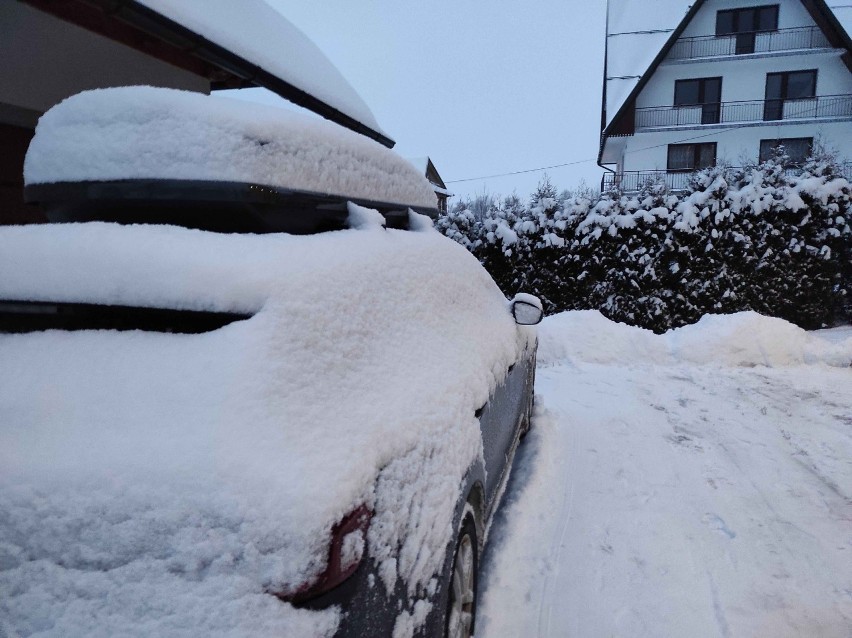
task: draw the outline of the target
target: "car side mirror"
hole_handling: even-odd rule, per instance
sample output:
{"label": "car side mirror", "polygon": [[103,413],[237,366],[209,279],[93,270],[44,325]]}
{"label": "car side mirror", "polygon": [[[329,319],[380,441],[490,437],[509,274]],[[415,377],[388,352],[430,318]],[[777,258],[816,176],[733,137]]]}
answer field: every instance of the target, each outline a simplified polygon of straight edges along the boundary
{"label": "car side mirror", "polygon": [[535,296],[523,293],[518,293],[512,301],[511,311],[516,323],[520,325],[535,325],[541,322],[543,317],[543,311],[540,300]]}

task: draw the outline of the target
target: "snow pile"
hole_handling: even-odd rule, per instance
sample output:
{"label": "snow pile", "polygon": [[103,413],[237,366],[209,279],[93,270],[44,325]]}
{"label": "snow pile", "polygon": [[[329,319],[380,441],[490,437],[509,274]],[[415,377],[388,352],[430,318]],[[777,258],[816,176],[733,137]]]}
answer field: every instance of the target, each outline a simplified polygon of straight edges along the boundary
{"label": "snow pile", "polygon": [[174,21],[193,32],[217,44],[358,121],[376,132],[382,132],[369,108],[355,90],[315,44],[297,28],[263,0],[242,0],[238,3],[227,0],[141,0],[141,4]]}
{"label": "snow pile", "polygon": [[329,122],[270,106],[176,90],[148,87],[125,87],[87,91],[71,97],[49,110],[40,119],[25,160],[24,175],[26,184],[133,179],[171,179],[244,182],[283,188],[435,209],[437,200],[429,183],[411,164],[380,144]]}
{"label": "snow pile", "polygon": [[386,224],[386,219],[382,214],[375,210],[360,206],[351,202],[347,202],[347,212],[348,210],[347,224],[349,228],[361,230],[374,229],[382,229]]}
{"label": "snow pile", "polygon": [[417,602],[442,564],[462,475],[482,450],[476,411],[535,332],[515,326],[505,298],[467,251],[434,232],[350,230],[315,236],[228,236],[177,228],[94,224],[0,228],[0,298],[82,302],[253,313],[252,318],[200,335],[94,331],[0,335],[0,617],[5,631],[50,636],[329,635],[339,620],[336,608],[320,613],[298,611],[266,593],[292,591],[324,569],[330,529],[363,502],[376,510],[366,546],[390,584],[398,576],[412,598],[400,611],[417,617]]}
{"label": "snow pile", "polygon": [[830,366],[845,367],[852,365],[852,334],[844,339],[828,339],[817,333],[805,331],[783,320],[763,316],[753,312],[743,312],[730,315],[706,315],[699,322],[658,335],[648,330],[610,321],[597,311],[570,311],[548,317],[540,326],[538,358],[539,364],[552,365],[567,361],[603,364],[633,364],[640,363],[664,365],[693,364],[711,364],[734,367],[766,366],[773,367],[823,363]]}

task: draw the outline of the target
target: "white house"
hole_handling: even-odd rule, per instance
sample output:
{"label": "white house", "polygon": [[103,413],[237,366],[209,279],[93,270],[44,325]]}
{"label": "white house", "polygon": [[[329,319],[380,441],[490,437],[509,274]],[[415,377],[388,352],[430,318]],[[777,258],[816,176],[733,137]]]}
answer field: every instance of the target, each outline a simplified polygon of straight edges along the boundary
{"label": "white house", "polygon": [[408,161],[415,166],[421,174],[425,176],[432,186],[436,196],[438,204],[437,207],[440,212],[447,212],[448,204],[448,199],[454,195],[449,191],[430,158],[428,157],[408,158]]}
{"label": "white house", "polygon": [[852,2],[841,0],[714,0],[695,0],[690,6],[682,0],[609,0],[601,140],[598,162],[605,170],[603,188],[619,184],[623,190],[634,190],[650,176],[663,175],[671,188],[683,187],[692,171],[719,163],[737,166],[767,158],[780,142],[793,161],[805,158],[816,138],[847,156],[852,148]]}

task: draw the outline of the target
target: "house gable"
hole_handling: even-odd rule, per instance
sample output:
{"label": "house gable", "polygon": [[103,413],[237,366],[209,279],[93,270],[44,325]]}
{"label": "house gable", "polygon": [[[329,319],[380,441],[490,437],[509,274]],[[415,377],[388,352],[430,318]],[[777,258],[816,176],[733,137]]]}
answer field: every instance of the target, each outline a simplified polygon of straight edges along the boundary
{"label": "house gable", "polygon": [[[662,62],[666,60],[676,43],[690,36],[704,36],[716,30],[703,23],[712,19],[714,28],[716,11],[720,9],[744,7],[744,2],[733,0],[710,0],[709,5],[707,0],[696,0],[679,24],[672,30],[648,67],[635,81],[635,85],[623,99],[619,97],[615,101],[610,93],[610,85],[621,78],[610,73],[609,38],[614,34],[608,33],[607,56],[602,121],[602,135],[598,163],[603,164],[607,138],[634,134],[634,113],[636,108],[642,106],[641,98],[644,90],[657,72]],[[807,15],[811,24],[819,28],[832,47],[844,50],[842,58],[848,70],[852,70],[852,40],[824,0],[777,0],[773,3],[768,0],[751,3],[747,6],[782,3],[787,7],[798,5],[792,12],[792,18],[787,11],[782,12],[785,21],[790,20],[792,25],[796,19],[795,14],[799,13],[799,19]],[[611,118],[608,110],[618,109]],[[614,25],[608,24],[608,31]],[[784,21],[778,27],[783,28]],[[648,32],[639,32],[640,36]]]}

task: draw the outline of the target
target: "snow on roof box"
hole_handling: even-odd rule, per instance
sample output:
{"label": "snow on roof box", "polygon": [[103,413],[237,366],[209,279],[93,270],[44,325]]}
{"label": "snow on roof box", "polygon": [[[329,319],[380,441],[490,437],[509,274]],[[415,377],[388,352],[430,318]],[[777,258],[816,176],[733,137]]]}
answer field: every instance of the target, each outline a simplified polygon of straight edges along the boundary
{"label": "snow on roof box", "polygon": [[24,174],[28,200],[43,201],[33,195],[40,185],[154,180],[257,185],[318,196],[331,196],[363,203],[380,202],[427,211],[436,207],[432,186],[409,162],[372,140],[315,117],[245,101],[153,87],[124,87],[87,91],[68,98],[45,113],[40,120],[25,159]]}

